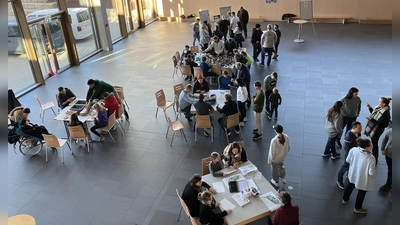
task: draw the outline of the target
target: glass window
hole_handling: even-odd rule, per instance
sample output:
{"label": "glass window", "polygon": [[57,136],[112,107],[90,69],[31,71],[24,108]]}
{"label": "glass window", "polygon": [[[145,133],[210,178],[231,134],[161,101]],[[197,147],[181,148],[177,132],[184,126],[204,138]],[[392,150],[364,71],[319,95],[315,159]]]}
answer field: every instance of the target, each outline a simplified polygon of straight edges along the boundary
{"label": "glass window", "polygon": [[154,1],[152,0],[142,0],[143,9],[144,19],[146,24],[154,20],[155,19],[154,4],[153,5]]}
{"label": "glass window", "polygon": [[113,42],[118,39],[121,38],[121,30],[119,22],[120,22],[118,16],[119,13],[118,10],[117,0],[106,0],[106,9],[108,20],[111,36]]}

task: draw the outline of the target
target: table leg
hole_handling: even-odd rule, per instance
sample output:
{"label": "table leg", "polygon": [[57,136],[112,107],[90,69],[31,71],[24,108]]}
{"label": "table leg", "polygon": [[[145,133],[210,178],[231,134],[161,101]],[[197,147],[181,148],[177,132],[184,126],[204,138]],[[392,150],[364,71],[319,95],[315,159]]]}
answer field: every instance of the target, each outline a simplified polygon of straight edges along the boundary
{"label": "table leg", "polygon": [[305,41],[302,39],[300,39],[302,30],[302,24],[300,23],[299,22],[298,35],[297,39],[294,40],[294,42],[299,43],[301,43]]}

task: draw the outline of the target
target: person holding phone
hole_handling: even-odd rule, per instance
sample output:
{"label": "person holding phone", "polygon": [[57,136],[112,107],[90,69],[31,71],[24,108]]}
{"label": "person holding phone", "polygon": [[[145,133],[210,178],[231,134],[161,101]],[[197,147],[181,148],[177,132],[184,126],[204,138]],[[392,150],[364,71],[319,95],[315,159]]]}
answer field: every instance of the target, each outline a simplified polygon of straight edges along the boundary
{"label": "person holding phone", "polygon": [[76,97],[75,95],[70,89],[63,87],[60,86],[58,89],[59,92],[58,97],[59,105],[60,103],[60,108],[63,109],[76,99]]}

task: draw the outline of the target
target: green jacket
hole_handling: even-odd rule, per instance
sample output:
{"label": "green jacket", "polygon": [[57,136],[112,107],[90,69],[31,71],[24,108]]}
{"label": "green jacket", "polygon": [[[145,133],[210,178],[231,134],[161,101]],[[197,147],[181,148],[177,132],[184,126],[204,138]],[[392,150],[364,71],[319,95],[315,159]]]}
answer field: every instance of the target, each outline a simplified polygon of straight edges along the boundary
{"label": "green jacket", "polygon": [[258,91],[257,91],[253,97],[253,99],[252,97],[254,103],[253,110],[258,113],[262,112],[262,110],[264,106],[264,102],[265,98],[264,91],[262,90]]}
{"label": "green jacket", "polygon": [[101,95],[105,92],[109,92],[110,93],[114,91],[114,87],[111,85],[103,81],[99,80],[95,80],[95,84],[94,89],[89,88],[88,93],[87,91],[86,101],[89,102],[90,102],[95,99],[101,99]]}
{"label": "green jacket", "polygon": [[390,158],[392,158],[392,128],[390,128],[386,133],[384,139],[382,141],[381,148],[386,151],[386,155]]}

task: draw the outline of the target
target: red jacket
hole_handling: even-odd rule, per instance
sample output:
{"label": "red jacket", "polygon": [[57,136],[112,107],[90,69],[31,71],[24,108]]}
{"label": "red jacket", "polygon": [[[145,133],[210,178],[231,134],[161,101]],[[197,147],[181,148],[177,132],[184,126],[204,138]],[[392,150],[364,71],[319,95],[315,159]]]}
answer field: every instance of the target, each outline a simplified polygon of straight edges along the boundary
{"label": "red jacket", "polygon": [[281,207],[276,210],[274,215],[272,219],[272,224],[275,225],[298,225],[299,223],[299,208],[297,205],[293,204],[282,207]]}
{"label": "red jacket", "polygon": [[115,115],[116,119],[118,116],[118,111],[119,105],[118,101],[114,95],[114,93],[110,93],[107,97],[104,98],[104,107],[108,109],[108,116],[112,115],[115,111],[116,112]]}

